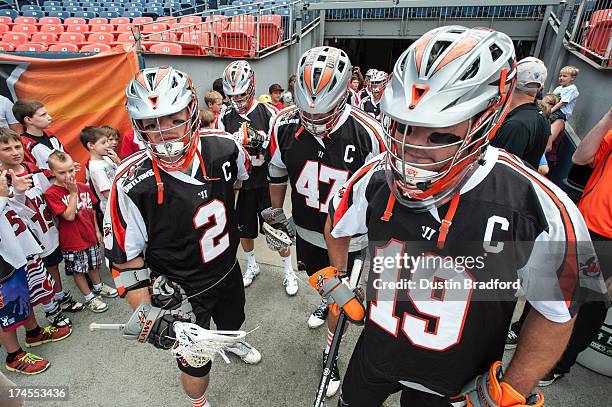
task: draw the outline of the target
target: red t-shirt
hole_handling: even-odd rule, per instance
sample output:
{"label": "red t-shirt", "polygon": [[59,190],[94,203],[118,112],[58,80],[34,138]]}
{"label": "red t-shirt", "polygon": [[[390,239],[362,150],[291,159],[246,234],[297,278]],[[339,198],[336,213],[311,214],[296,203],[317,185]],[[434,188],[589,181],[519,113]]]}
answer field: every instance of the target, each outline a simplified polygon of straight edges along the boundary
{"label": "red t-shirt", "polygon": [[279,110],[285,109],[284,108],[284,104],[280,101],[276,103],[272,103],[273,106]]}
{"label": "red t-shirt", "polygon": [[99,201],[86,184],[78,182],[77,185],[78,192],[77,197],[77,209],[74,221],[67,221],[61,214],[66,210],[70,195],[67,189],[61,186],[54,184],[45,192],[45,196],[48,206],[53,214],[59,220],[59,233],[60,247],[62,251],[81,251],[98,244],[95,225],[95,212],[92,206]]}

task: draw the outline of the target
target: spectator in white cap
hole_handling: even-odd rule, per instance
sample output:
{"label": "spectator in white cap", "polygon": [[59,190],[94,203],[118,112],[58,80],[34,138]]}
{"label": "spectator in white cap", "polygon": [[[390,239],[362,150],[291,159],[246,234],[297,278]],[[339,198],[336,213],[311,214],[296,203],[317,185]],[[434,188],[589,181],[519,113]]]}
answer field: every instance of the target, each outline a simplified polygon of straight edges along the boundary
{"label": "spectator in white cap", "polygon": [[490,144],[516,155],[536,169],[545,151],[546,145],[551,132],[550,125],[536,101],[536,96],[544,85],[547,75],[547,69],[542,61],[534,57],[527,57],[517,62],[517,81],[511,102],[510,111]]}

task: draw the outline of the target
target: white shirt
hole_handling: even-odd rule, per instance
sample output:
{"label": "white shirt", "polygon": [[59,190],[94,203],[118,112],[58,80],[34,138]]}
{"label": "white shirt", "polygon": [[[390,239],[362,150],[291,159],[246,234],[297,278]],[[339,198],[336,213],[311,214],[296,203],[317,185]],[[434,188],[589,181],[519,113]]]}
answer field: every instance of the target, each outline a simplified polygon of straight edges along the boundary
{"label": "white shirt", "polygon": [[5,97],[0,95],[0,127],[5,128],[9,127],[9,125],[16,124],[19,122],[16,120],[12,111],[13,103],[9,99]]}
{"label": "white shirt", "polygon": [[561,86],[556,87],[553,93],[559,95],[560,101],[566,103],[560,110],[566,117],[567,120],[572,115],[579,93],[576,86],[573,84],[565,87]]}
{"label": "white shirt", "polygon": [[109,157],[103,157],[103,160],[90,160],[88,167],[86,170],[86,175],[87,181],[92,187],[100,202],[100,208],[103,214],[106,208],[107,198],[105,198],[103,192],[110,191],[117,167],[117,166]]}

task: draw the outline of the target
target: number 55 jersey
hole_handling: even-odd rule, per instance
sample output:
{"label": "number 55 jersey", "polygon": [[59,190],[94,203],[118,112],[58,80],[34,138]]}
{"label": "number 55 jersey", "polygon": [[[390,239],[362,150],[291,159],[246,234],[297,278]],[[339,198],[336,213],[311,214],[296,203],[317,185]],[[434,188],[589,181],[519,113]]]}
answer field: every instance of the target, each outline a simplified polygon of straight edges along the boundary
{"label": "number 55 jersey", "polygon": [[379,123],[362,111],[347,104],[337,123],[328,137],[318,138],[310,134],[301,124],[299,113],[295,107],[282,110],[277,117],[272,130],[270,145],[271,164],[281,169],[286,169],[291,186],[292,215],[300,237],[314,245],[325,248],[323,233],[330,200],[354,172],[368,160],[385,150],[382,140],[383,130]]}
{"label": "number 55 jersey", "polygon": [[[159,167],[159,175],[162,185],[159,189],[154,167],[148,152],[143,150],[125,159],[117,171],[107,206],[104,224],[104,239],[107,256],[114,262],[120,264],[142,255],[153,273],[164,275],[181,285],[189,293],[204,289],[215,283],[234,266],[239,239],[234,204],[234,185],[237,180],[248,179],[249,161],[246,151],[227,134],[216,130],[202,130],[197,152],[188,175],[179,171],[167,172]],[[160,204],[160,192],[164,196]]]}
{"label": "number 55 jersey", "polygon": [[420,390],[426,389],[444,396],[456,395],[471,378],[487,370],[492,363],[502,359],[505,339],[518,295],[524,295],[534,308],[548,320],[559,323],[570,321],[583,301],[603,298],[605,288],[586,226],[576,207],[561,190],[510,154],[490,147],[479,165],[451,201],[437,208],[416,212],[396,202],[388,186],[386,157],[381,155],[367,164],[350,179],[343,194],[334,196],[329,213],[334,237],[352,236],[358,233],[367,233],[372,261],[368,283],[365,327],[356,350],[358,358],[378,375]]}

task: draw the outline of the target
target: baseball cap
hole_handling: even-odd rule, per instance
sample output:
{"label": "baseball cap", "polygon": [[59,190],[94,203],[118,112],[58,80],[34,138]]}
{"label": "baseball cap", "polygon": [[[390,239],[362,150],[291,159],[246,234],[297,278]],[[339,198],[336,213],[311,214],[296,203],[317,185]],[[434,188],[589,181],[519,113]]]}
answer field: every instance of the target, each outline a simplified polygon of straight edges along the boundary
{"label": "baseball cap", "polygon": [[547,74],[547,69],[543,61],[534,57],[526,57],[517,62],[517,81],[516,88],[523,91],[533,89],[526,86],[533,83],[543,86],[546,80]]}
{"label": "baseball cap", "polygon": [[280,84],[274,84],[269,87],[269,93],[271,93],[277,91],[283,92],[284,90]]}

